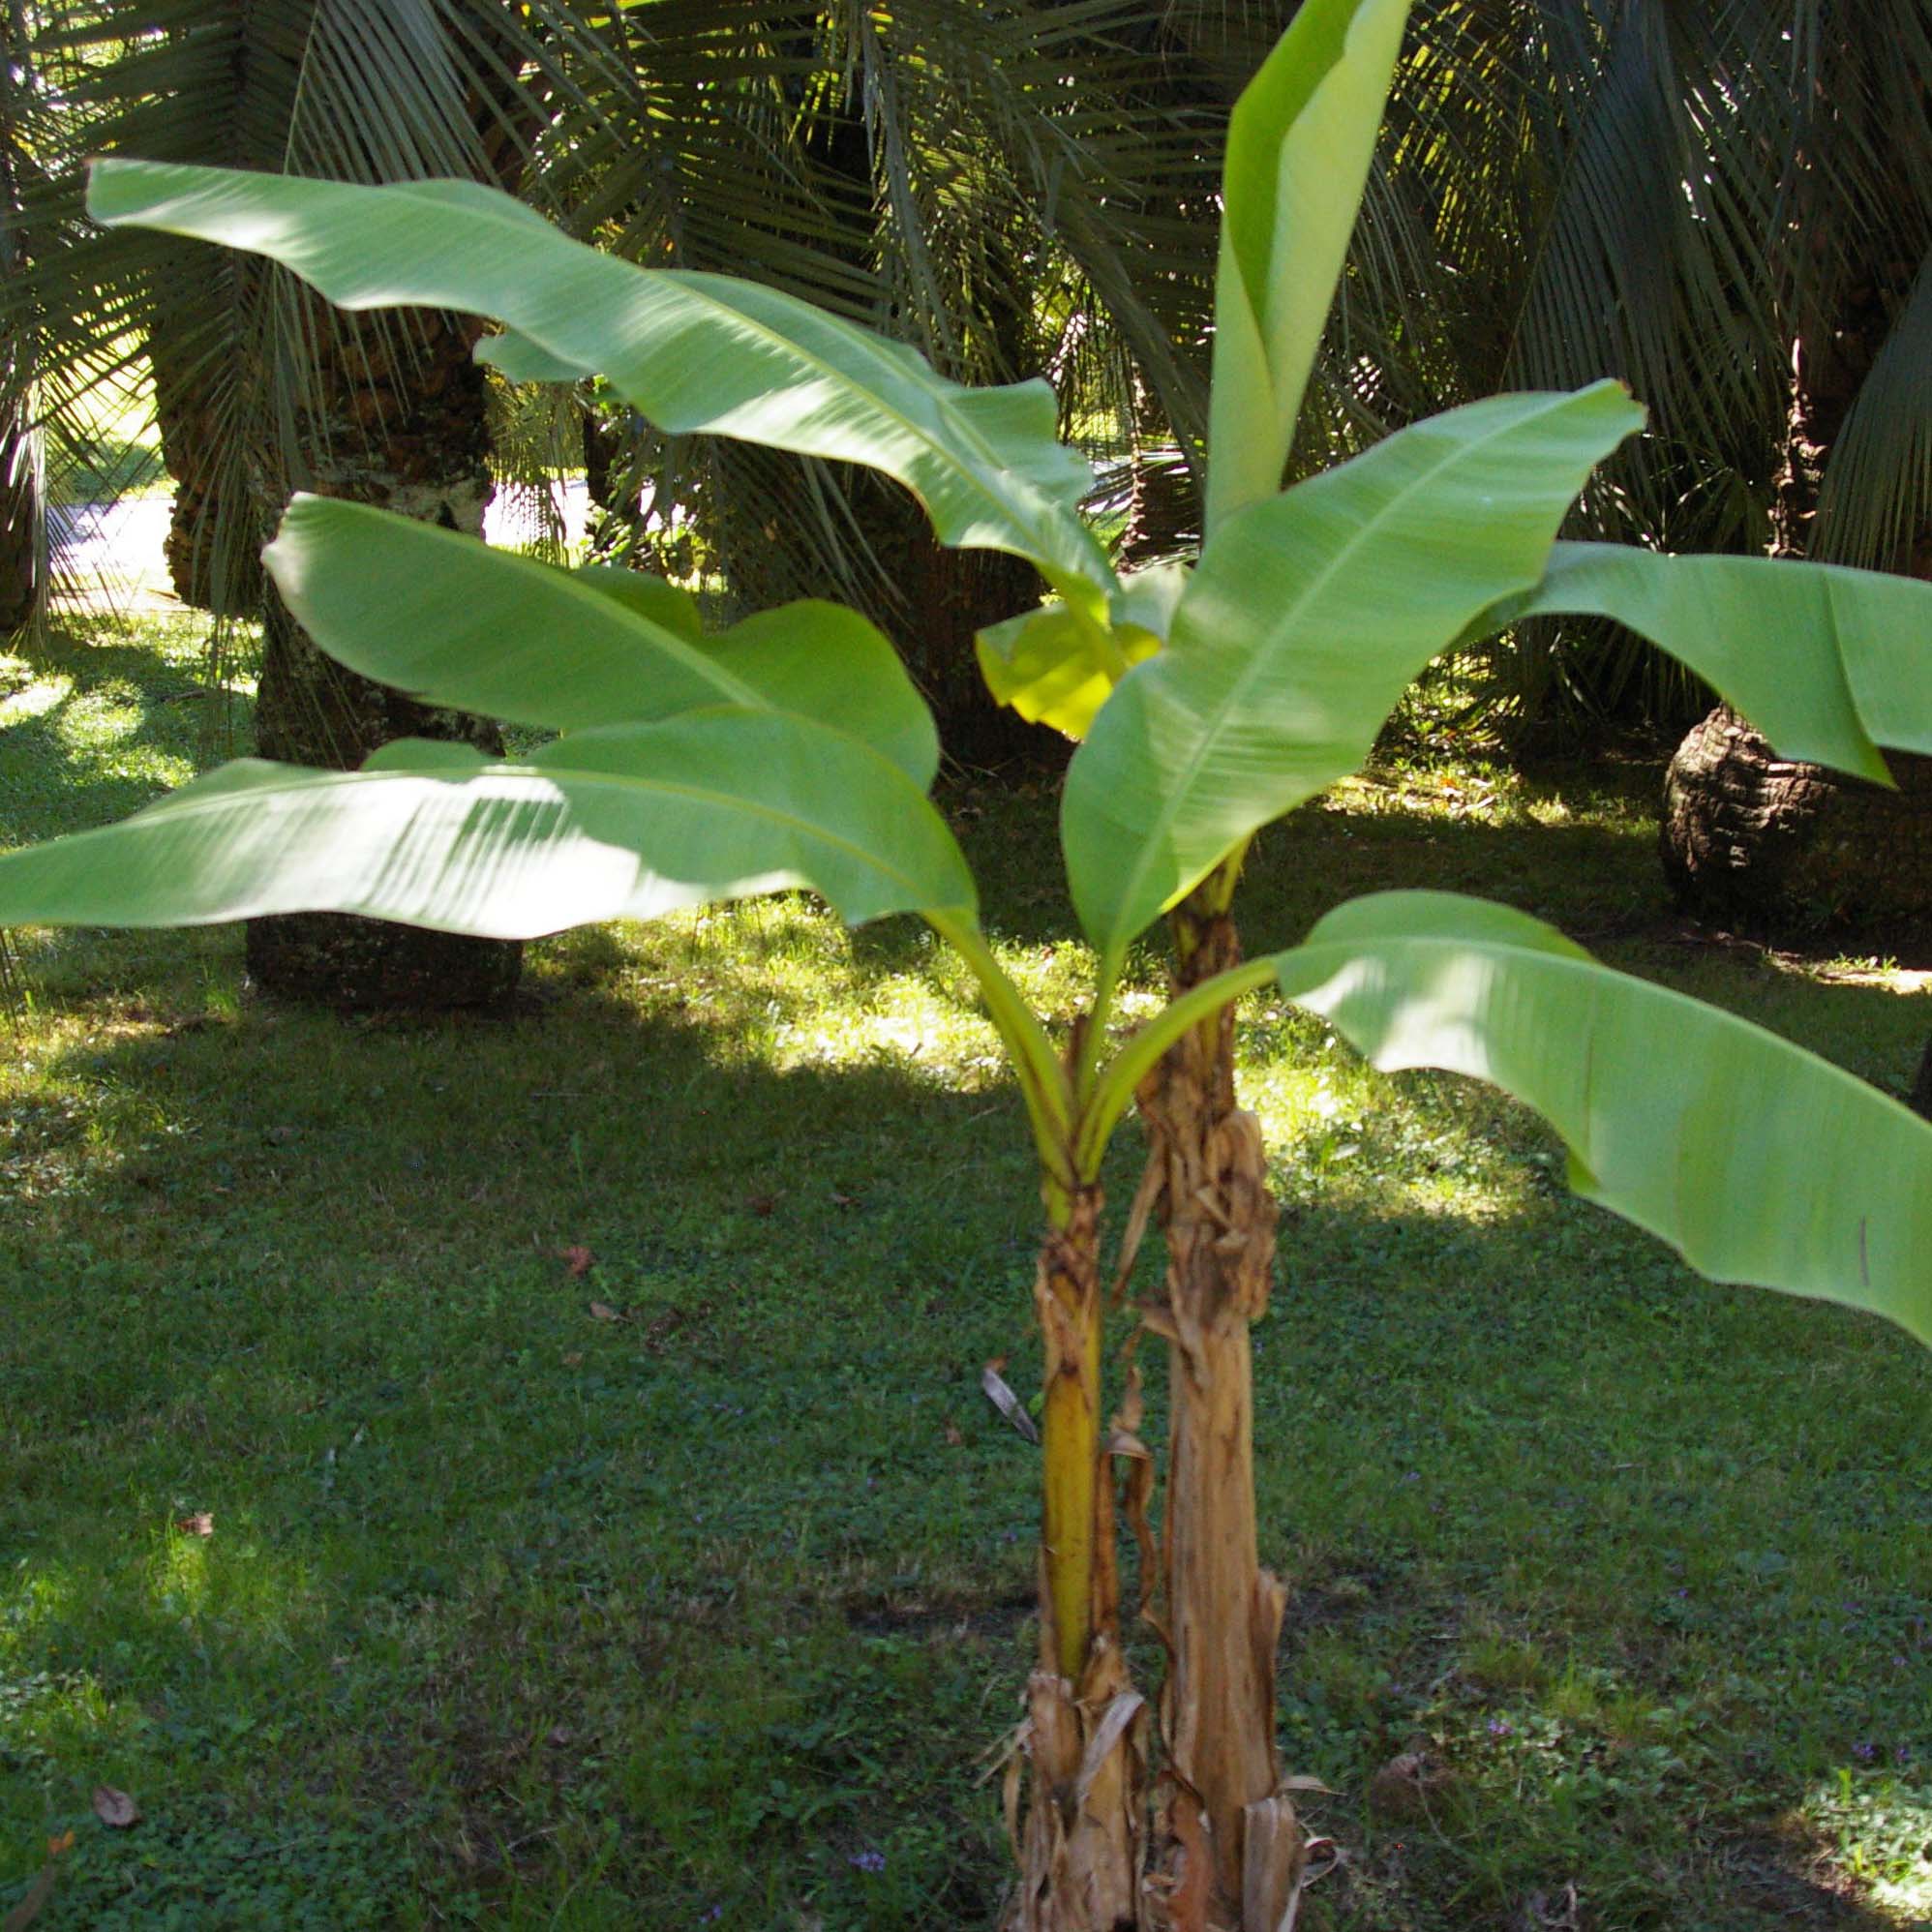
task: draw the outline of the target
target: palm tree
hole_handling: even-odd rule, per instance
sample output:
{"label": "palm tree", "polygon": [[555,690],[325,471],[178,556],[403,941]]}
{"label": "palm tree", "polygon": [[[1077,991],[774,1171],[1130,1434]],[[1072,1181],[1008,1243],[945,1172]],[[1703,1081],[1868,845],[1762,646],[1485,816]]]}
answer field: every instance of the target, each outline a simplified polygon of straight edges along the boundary
{"label": "palm tree", "polygon": [[[1787,435],[1771,515],[1771,553],[1932,576],[1932,205],[1908,184],[1932,181],[1932,25],[1920,12],[1917,43],[1868,39],[1864,26],[1822,39],[1800,104],[1806,139],[1794,151],[1786,320],[1792,349]],[[1685,737],[1668,772],[1662,848],[1667,874],[1679,898],[1698,911],[1777,922],[1932,921],[1932,764],[1898,759],[1898,792],[1887,793],[1779,758],[1770,742],[1721,707]],[[1857,161],[1882,157],[1883,186]]]}
{"label": "palm tree", "polygon": [[[47,175],[28,218],[71,238],[68,246],[14,285],[10,338],[26,300],[39,308],[46,362],[102,370],[125,361],[130,339],[144,342],[153,367],[166,460],[179,484],[168,552],[181,594],[226,617],[259,614],[265,633],[256,728],[264,754],[346,770],[396,736],[461,738],[500,750],[494,725],[429,709],[347,673],[317,653],[262,579],[255,558],[274,516],[294,487],[376,502],[479,533],[492,487],[484,372],[470,360],[471,325],[424,312],[367,325],[338,316],[249,259],[166,239],[85,231],[76,215],[80,157],[92,150],[363,180],[455,174],[498,182],[517,168],[533,133],[525,59],[541,35],[526,10],[482,9],[446,0],[276,0],[245,5],[207,0],[107,0],[87,9],[16,10],[59,93]],[[344,1004],[480,1004],[501,999],[517,979],[517,948],[342,920],[253,921],[247,941],[251,972],[270,990]]]}
{"label": "palm tree", "polygon": [[[1932,239],[1932,174],[1924,94],[1932,28],[1922,0],[1693,0],[1667,8],[1642,0],[1419,0],[1308,431],[1345,442],[1495,388],[1562,386],[1607,374],[1623,377],[1650,409],[1650,432],[1607,469],[1575,532],[1682,550],[1764,550],[1785,451],[1793,344],[1835,329],[1851,290],[1883,289],[1883,314],[1904,332],[1873,370],[1882,386],[1852,422],[1826,518],[1834,557],[1872,559],[1932,502],[1932,437],[1923,373],[1932,300],[1903,301]],[[1484,658],[1490,696],[1520,722],[1624,711],[1653,719],[1694,717],[1708,700],[1623,634],[1528,625]]]}
{"label": "palm tree", "polygon": [[[951,376],[981,381],[1047,374],[1091,440],[1116,434],[1137,391],[1198,442],[1204,376],[1201,299],[1213,265],[1197,229],[1147,218],[1181,166],[1211,194],[1218,137],[1143,110],[1145,40],[1162,11],[1139,0],[963,8],[953,0],[908,0],[887,11],[806,5],[726,15],[691,0],[663,0],[636,18],[638,85],[595,99],[590,125],[561,119],[545,183],[585,233],[636,259],[749,275],[915,344]],[[933,544],[921,513],[897,488],[851,471],[726,443],[659,442],[618,427],[615,498],[650,497],[655,520],[633,540],[679,556],[694,542],[739,602],[752,609],[805,592],[834,593],[863,609],[894,638],[939,709],[952,748],[974,754],[1028,729],[987,703],[973,661],[973,632],[1036,601],[1038,581],[1007,559],[961,559]],[[1151,291],[1186,287],[1197,301],[1191,328]],[[668,119],[683,133],[675,152],[661,152]],[[1158,248],[1159,276],[1132,273]],[[597,468],[604,469],[613,439],[599,438]],[[655,153],[651,170],[622,157]]]}

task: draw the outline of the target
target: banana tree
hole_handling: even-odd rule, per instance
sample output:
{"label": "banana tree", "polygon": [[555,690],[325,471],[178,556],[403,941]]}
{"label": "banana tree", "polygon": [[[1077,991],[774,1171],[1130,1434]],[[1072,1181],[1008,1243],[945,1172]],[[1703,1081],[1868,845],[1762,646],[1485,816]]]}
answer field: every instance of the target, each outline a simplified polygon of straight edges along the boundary
{"label": "banana tree", "polygon": [[[1097,958],[1086,1008],[1061,1037],[1031,1010],[984,933],[968,865],[927,793],[938,763],[932,720],[881,634],[840,606],[798,602],[710,634],[683,589],[633,572],[551,567],[356,503],[298,496],[264,559],[296,619],[341,663],[428,700],[558,733],[522,762],[407,740],[347,773],[238,760],[119,825],[0,857],[0,923],[183,924],[326,909],[505,939],[793,887],[813,889],[848,922],[916,913],[959,951],[1010,1055],[1039,1162],[1045,1224],[1033,1294],[1043,1354],[1040,1643],[1020,1745],[1032,1778],[1008,1924],[1026,1932],[1217,1927],[1278,1932],[1296,1916],[1303,1845],[1272,1727],[1274,1656],[1284,1593],[1256,1564],[1248,1329],[1268,1297],[1274,1231],[1259,1130],[1235,1104],[1230,1049],[1234,1003],[1264,983],[1329,1020],[1379,1067],[1437,1066],[1490,1080],[1544,1113],[1569,1145],[1573,1186],[1674,1244],[1705,1274],[1871,1309],[1932,1343],[1932,1129],[1877,1090],[1745,1023],[1599,965],[1551,927],[1503,907],[1434,891],[1382,893],[1337,907],[1292,947],[1245,962],[1229,912],[1242,857],[1256,830],[1356,769],[1406,684],[1442,649],[1544,612],[1610,615],[1655,640],[1796,755],[1885,782],[1881,743],[1932,753],[1932,588],[1890,577],[1749,558],[1679,558],[1554,540],[1588,473],[1642,423],[1620,386],[1497,397],[1423,422],[1284,492],[1278,488],[1405,21],[1407,0],[1309,0],[1237,108],[1225,173],[1206,536],[1197,568],[1121,579],[1077,512],[1086,468],[1054,438],[1053,398],[1040,383],[973,392],[942,379],[916,354],[770,290],[714,276],[639,269],[577,246],[515,201],[465,182],[374,189],[119,161],[96,167],[93,214],[264,253],[347,308],[414,304],[494,317],[481,352],[522,379],[599,377],[663,431],[723,434],[876,468],[916,491],[943,542],[1027,558],[1054,597],[981,637],[981,663],[995,696],[1076,738],[1060,821],[1071,896]],[[1152,1471],[1132,1372],[1106,1384],[1099,1181],[1109,1140],[1138,1099],[1154,1155],[1127,1232],[1162,1217],[1169,1268],[1141,1319],[1169,1344],[1172,1413],[1161,1551],[1141,1565],[1169,1656],[1157,1719],[1123,1652],[1118,1517],[1144,1532]],[[1172,1000],[1131,1032],[1111,1020],[1132,946],[1165,916],[1175,943]]]}

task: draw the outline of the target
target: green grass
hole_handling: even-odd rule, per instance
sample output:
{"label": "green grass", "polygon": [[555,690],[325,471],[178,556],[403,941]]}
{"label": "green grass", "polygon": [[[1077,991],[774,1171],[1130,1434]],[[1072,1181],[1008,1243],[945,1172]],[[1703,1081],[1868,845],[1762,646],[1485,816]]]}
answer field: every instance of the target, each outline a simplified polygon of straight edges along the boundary
{"label": "green grass", "polygon": [[[49,1838],[73,1829],[43,1926],[980,1927],[991,1925],[1006,1868],[996,1791],[976,1762],[1011,1726],[1030,1651],[1034,1456],[978,1392],[989,1356],[1026,1385],[1035,1192],[1013,1093],[960,972],[906,923],[845,937],[803,901],[778,900],[530,948],[528,999],[509,1020],[383,1024],[275,1008],[245,993],[235,933],[15,935],[25,1006],[0,1037],[0,1910],[26,1892]],[[1244,1079],[1275,1149],[1284,1212],[1276,1309],[1257,1334],[1264,1555],[1295,1586],[1281,1666],[1285,1762],[1334,1788],[1307,1810],[1348,1855],[1304,1911],[1321,1932],[1504,1926],[1577,1894],[1588,1928],[1912,1925],[1932,1906],[1932,1474],[1927,1360],[1899,1335],[1839,1310],[1701,1286],[1658,1247],[1564,1193],[1555,1145],[1528,1116],[1455,1079],[1371,1074],[1313,1022],[1258,1000],[1243,1020]],[[1676,943],[1653,867],[1647,770],[1511,774],[1446,759],[1394,763],[1262,841],[1244,912],[1253,940],[1289,939],[1342,892],[1402,882],[1483,889],[1552,917],[1618,961],[1728,1004],[1896,1088],[1915,1063],[1928,1007],[1898,977]],[[190,630],[35,667],[0,661],[0,846],[118,815],[208,756],[227,714],[195,685]],[[947,800],[984,873],[1004,957],[1046,1007],[1071,1013],[1084,967],[1051,867],[1051,799],[987,791]],[[109,1830],[89,1805],[99,1784],[133,1795],[141,1822]],[[1405,1752],[1424,1760],[1409,1795],[1374,1774]],[[1134,1183],[1132,1135],[1110,1176],[1117,1204]]]}

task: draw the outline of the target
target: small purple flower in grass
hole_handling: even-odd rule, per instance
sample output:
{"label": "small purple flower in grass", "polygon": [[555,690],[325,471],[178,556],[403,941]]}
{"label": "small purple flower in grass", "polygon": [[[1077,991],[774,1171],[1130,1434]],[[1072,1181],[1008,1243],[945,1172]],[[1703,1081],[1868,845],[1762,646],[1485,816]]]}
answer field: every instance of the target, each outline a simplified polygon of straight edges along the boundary
{"label": "small purple flower in grass", "polygon": [[714,1904],[701,1915],[701,1922],[714,1922],[722,1917],[724,1909],[722,1904]]}
{"label": "small purple flower in grass", "polygon": [[1488,1731],[1491,1737],[1499,1738],[1513,1735],[1514,1726],[1507,1720],[1500,1717],[1494,1717],[1488,1721]]}
{"label": "small purple flower in grass", "polygon": [[850,1857],[849,1861],[855,1868],[870,1873],[882,1872],[886,1867],[887,1860],[884,1853],[875,1849],[868,1849]]}
{"label": "small purple flower in grass", "polygon": [[1853,1744],[1853,1753],[1860,1762],[1869,1763],[1876,1759],[1878,1753],[1876,1745],[1868,1741],[1857,1741]]}

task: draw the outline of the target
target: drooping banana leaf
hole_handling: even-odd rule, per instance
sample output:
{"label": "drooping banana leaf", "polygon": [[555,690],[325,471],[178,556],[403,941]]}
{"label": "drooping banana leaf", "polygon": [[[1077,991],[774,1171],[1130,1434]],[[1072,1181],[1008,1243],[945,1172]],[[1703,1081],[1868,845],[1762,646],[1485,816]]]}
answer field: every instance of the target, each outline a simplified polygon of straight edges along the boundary
{"label": "drooping banana leaf", "polygon": [[1641,634],[1708,682],[1788,757],[1810,760],[1884,783],[1888,778],[1879,746],[1932,754],[1932,585],[1900,575],[1763,557],[1670,556],[1633,546],[1566,542],[1555,545],[1543,579],[1533,589],[1486,613],[1471,628],[1471,642],[1528,616],[1558,615],[1607,617]]}
{"label": "drooping banana leaf", "polygon": [[1829,1299],[1881,1313],[1932,1343],[1932,1126],[1849,1072],[1727,1012],[1602,966],[1546,924],[1509,909],[1448,893],[1399,891],[1351,901],[1317,921],[1305,944],[1273,960],[1287,998],[1325,1016],[1378,1068],[1436,1067],[1488,1080],[1539,1111],[1568,1144],[1572,1186],[1673,1245],[1709,1278]]}
{"label": "drooping banana leaf", "polygon": [[441,705],[555,729],[654,720],[719,704],[798,711],[872,744],[924,789],[937,771],[938,743],[931,716],[888,640],[857,613],[812,600],[762,615],[711,640],[696,628],[696,605],[681,591],[631,571],[573,572],[374,507],[304,495],[295,498],[263,559],[290,610],[330,655],[366,676]]}
{"label": "drooping banana leaf", "polygon": [[943,820],[903,770],[854,739],[790,713],[722,708],[659,722],[575,731],[520,766],[492,764],[466,747],[405,740],[357,773],[322,772],[253,760],[235,761],[119,824],[0,856],[0,924],[182,925],[306,910],[345,912],[490,938],[527,938],[615,917],[647,918],[693,904],[803,885],[821,892],[850,924],[903,911],[933,911],[972,923],[977,895],[963,858]]}
{"label": "drooping banana leaf", "polygon": [[417,304],[500,318],[523,340],[503,346],[497,358],[520,377],[605,377],[614,391],[668,434],[712,433],[880,469],[916,492],[945,543],[1008,551],[1032,559],[1062,595],[1097,602],[1112,571],[1074,509],[1092,480],[1084,462],[1057,439],[1055,398],[1043,381],[972,391],[941,378],[917,353],[771,288],[721,275],[641,268],[574,242],[512,197],[473,183],[442,180],[381,187],[112,159],[94,164],[87,205],[98,223],[145,226],[266,255],[348,310]]}
{"label": "drooping banana leaf", "polygon": [[1230,120],[1223,178],[1223,219],[1217,274],[1206,525],[1211,535],[1230,514],[1276,495],[1353,227],[1409,8],[1409,0],[1305,0],[1290,27],[1238,101]]}
{"label": "drooping banana leaf", "polygon": [[1359,457],[1241,513],[1210,539],[1175,613],[1168,649],[1132,670],[1107,699],[1070,767],[1061,830],[1074,901],[1085,929],[1108,959],[1251,832],[1359,767],[1403,690],[1483,609],[1539,582],[1558,522],[1593,466],[1642,421],[1622,387],[1608,381],[1571,395],[1507,395],[1448,412],[1393,435]]}

